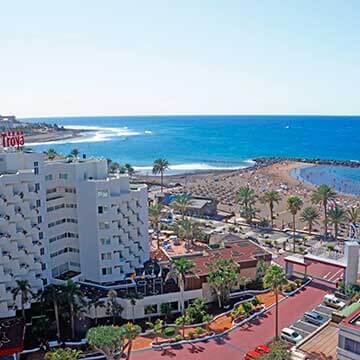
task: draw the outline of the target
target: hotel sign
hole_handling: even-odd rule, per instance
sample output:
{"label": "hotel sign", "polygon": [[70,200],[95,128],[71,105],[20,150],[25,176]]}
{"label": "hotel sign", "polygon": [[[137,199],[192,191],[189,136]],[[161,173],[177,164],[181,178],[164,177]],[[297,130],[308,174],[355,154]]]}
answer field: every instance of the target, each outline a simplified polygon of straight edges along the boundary
{"label": "hotel sign", "polygon": [[2,143],[3,147],[17,147],[19,150],[19,147],[24,145],[25,143],[24,136],[22,131],[7,131],[9,132],[5,132],[1,133]]}

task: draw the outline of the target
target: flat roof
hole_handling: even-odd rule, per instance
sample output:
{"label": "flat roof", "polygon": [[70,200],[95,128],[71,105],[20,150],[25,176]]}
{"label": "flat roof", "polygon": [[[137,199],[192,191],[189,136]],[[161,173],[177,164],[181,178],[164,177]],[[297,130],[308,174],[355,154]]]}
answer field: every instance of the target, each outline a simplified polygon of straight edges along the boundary
{"label": "flat roof", "polygon": [[307,354],[307,359],[336,359],[337,357],[338,335],[339,329],[336,324],[330,322],[329,324],[303,344],[299,348],[299,350]]}
{"label": "flat roof", "polygon": [[342,327],[343,327],[359,331],[360,333],[360,308],[359,308],[351,314],[340,323]]}

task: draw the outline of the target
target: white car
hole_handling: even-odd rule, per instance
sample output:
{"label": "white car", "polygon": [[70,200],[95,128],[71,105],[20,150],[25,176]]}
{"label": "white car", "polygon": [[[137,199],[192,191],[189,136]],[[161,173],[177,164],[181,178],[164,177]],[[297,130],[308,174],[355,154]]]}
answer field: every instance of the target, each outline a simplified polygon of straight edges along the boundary
{"label": "white car", "polygon": [[346,305],[346,303],[338,299],[335,295],[330,294],[326,294],[328,295],[325,295],[323,300],[324,304],[328,306],[336,309],[339,310],[343,309]]}
{"label": "white car", "polygon": [[281,337],[282,339],[296,344],[300,342],[303,339],[301,335],[296,332],[295,330],[288,328],[284,328],[281,333]]}

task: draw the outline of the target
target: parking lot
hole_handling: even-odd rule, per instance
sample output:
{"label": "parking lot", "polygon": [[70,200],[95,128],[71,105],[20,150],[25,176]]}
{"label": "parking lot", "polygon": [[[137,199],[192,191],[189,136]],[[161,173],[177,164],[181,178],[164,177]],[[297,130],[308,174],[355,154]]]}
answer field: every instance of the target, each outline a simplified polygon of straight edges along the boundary
{"label": "parking lot", "polygon": [[[288,327],[295,331],[302,336],[303,340],[304,339],[316,331],[321,325],[316,325],[312,323],[310,323],[302,316],[301,318],[291,325]],[[334,310],[334,309],[327,306],[323,304],[319,304],[313,309],[311,310],[320,313],[323,317],[325,319],[324,324],[328,322],[331,318],[331,315]]]}

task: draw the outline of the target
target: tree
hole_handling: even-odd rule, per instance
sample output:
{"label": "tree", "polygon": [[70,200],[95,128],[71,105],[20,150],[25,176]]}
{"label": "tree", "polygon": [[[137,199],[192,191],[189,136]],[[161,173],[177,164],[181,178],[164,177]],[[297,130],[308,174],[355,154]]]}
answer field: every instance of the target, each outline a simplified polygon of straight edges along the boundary
{"label": "tree", "polygon": [[162,303],[160,306],[160,312],[165,318],[165,323],[167,322],[172,312],[171,305],[168,303]]}
{"label": "tree", "polygon": [[296,216],[297,212],[302,208],[303,202],[298,196],[289,196],[287,200],[287,208],[290,213],[291,213],[293,221],[293,251],[295,254],[296,250]]}
{"label": "tree", "polygon": [[157,319],[154,323],[150,322],[148,322],[146,323],[149,329],[152,330],[155,335],[156,339],[156,342],[158,342],[158,337],[162,334],[163,326],[163,322],[161,319]]}
{"label": "tree", "polygon": [[341,207],[337,206],[335,206],[335,207],[329,210],[328,214],[329,222],[334,225],[334,229],[335,241],[339,240],[338,239],[338,235],[339,225],[346,221],[346,213]]}
{"label": "tree", "polygon": [[157,247],[159,250],[160,246],[160,239],[159,235],[160,231],[160,227],[159,229],[161,219],[163,206],[160,204],[154,204],[156,205],[151,205],[149,208],[149,220],[155,232],[156,230],[157,240]]}
{"label": "tree", "polygon": [[269,353],[259,358],[259,359],[264,360],[286,360],[290,359],[289,354],[286,343],[280,340],[277,340],[270,345],[270,349],[271,349]]}
{"label": "tree", "polygon": [[209,323],[212,321],[213,317],[211,314],[208,313],[203,316],[203,321],[206,323],[205,328],[206,326],[206,331],[209,331]]}
{"label": "tree", "polygon": [[217,296],[218,302],[220,308],[227,302],[231,289],[236,285],[238,281],[239,265],[231,259],[220,259],[213,263],[209,264],[208,267],[209,271],[208,275],[207,280],[209,284],[215,291]]}
{"label": "tree", "polygon": [[172,278],[177,280],[180,290],[180,309],[182,316],[184,313],[184,296],[185,284],[186,276],[190,275],[195,276],[193,272],[194,265],[192,261],[191,261],[186,258],[182,257],[172,261],[170,270],[166,277],[166,281]]}
{"label": "tree", "polygon": [[115,173],[119,171],[120,167],[119,163],[115,162],[114,162],[110,160],[108,163],[110,173]]}
{"label": "tree", "polygon": [[180,196],[179,194],[171,204],[171,206],[174,210],[178,212],[182,215],[182,219],[184,219],[186,214],[187,210],[191,203],[191,197],[187,194],[181,194]]}
{"label": "tree", "polygon": [[51,325],[49,320],[47,317],[43,316],[35,320],[33,318],[31,329],[31,335],[33,339],[37,339],[39,344],[42,345],[46,344],[48,340],[49,331],[50,325]]}
{"label": "tree", "polygon": [[187,320],[185,315],[183,315],[179,317],[175,320],[175,323],[176,325],[181,327],[182,331],[182,336],[184,339],[185,335],[185,325],[187,324]]}
{"label": "tree", "polygon": [[58,157],[58,154],[55,149],[51,148],[49,149],[45,152],[49,160],[52,160],[56,158],[57,155]]}
{"label": "tree", "polygon": [[114,289],[110,290],[109,291],[107,294],[108,299],[106,313],[110,316],[112,316],[113,324],[114,326],[116,317],[120,317],[123,310],[123,307],[119,304],[117,298],[117,294],[116,290],[112,290]]}
{"label": "tree", "polygon": [[52,304],[54,309],[56,325],[57,333],[57,339],[60,343],[61,337],[60,327],[59,312],[59,299],[61,296],[61,289],[58,285],[49,284],[43,291],[40,296],[47,302]]}
{"label": "tree", "polygon": [[240,187],[237,193],[236,198],[236,202],[239,204],[240,208],[240,212],[241,216],[245,218],[248,223],[251,223],[252,219],[255,217],[257,209],[254,207],[256,200],[256,198],[255,191],[248,186],[243,186],[245,187]]}
{"label": "tree", "polygon": [[324,238],[325,242],[327,240],[328,224],[328,205],[330,201],[334,201],[336,199],[337,195],[328,185],[324,184],[322,184],[312,193],[311,197],[311,201],[315,204],[319,204],[323,206],[324,214],[324,225],[325,227]]}
{"label": "tree", "polygon": [[161,178],[161,193],[163,193],[163,176],[165,172],[169,169],[169,163],[167,160],[163,159],[160,158],[160,159],[155,160],[153,164],[153,168],[152,171],[154,175],[156,175],[160,174]]}
{"label": "tree", "polygon": [[346,214],[347,220],[350,223],[348,224],[356,225],[360,220],[360,208],[358,207],[351,207],[351,208],[347,210]]}
{"label": "tree", "polygon": [[252,282],[252,280],[248,277],[242,276],[239,280],[239,284],[243,286],[244,287],[244,291],[246,291],[246,286]]}
{"label": "tree", "polygon": [[157,312],[157,307],[154,305],[150,304],[146,306],[144,310],[145,310],[145,314],[148,315],[148,322],[151,322],[151,316],[155,313]]}
{"label": "tree", "polygon": [[123,329],[120,327],[112,325],[113,326],[101,326],[90,328],[87,333],[86,338],[90,346],[91,346],[98,351],[104,354],[107,359],[112,360],[116,360],[121,359],[124,352],[124,348],[125,336]]}
{"label": "tree", "polygon": [[140,334],[141,330],[140,326],[134,324],[130,322],[128,322],[128,323],[122,326],[123,335],[127,341],[126,348],[127,346],[127,351],[126,360],[129,360],[132,348],[132,345],[135,338]]}
{"label": "tree", "polygon": [[187,308],[185,313],[187,320],[188,324],[196,324],[204,322],[204,317],[207,313],[206,309],[205,308],[205,303],[203,299],[201,298],[196,298]]}
{"label": "tree", "polygon": [[63,298],[65,302],[69,307],[70,311],[70,316],[71,328],[72,338],[75,338],[75,319],[76,313],[80,306],[83,306],[85,303],[82,292],[79,285],[73,282],[72,280],[68,280],[66,285],[60,285]]}
{"label": "tree", "polygon": [[276,341],[279,337],[278,336],[279,331],[278,326],[279,319],[278,314],[278,295],[282,288],[287,282],[285,274],[283,270],[280,266],[276,265],[270,265],[266,271],[263,281],[265,288],[270,288],[274,291],[275,295],[275,302],[276,300],[275,307],[276,311],[275,318],[275,335]]}
{"label": "tree", "polygon": [[306,207],[303,211],[301,215],[301,221],[307,224],[308,226],[308,231],[309,235],[311,235],[313,227],[313,225],[317,223],[317,219],[319,218],[319,214],[315,207]]}
{"label": "tree", "polygon": [[82,351],[76,349],[64,348],[66,349],[59,348],[54,350],[53,350],[45,354],[45,360],[75,360],[79,358],[82,353]]}
{"label": "tree", "polygon": [[89,311],[93,306],[94,310],[95,325],[97,325],[98,321],[98,309],[100,308],[104,308],[105,306],[105,305],[104,301],[98,298],[94,298],[89,301],[87,305],[88,305]]}
{"label": "tree", "polygon": [[259,258],[258,263],[257,261],[256,272],[256,277],[257,281],[262,281],[262,279],[265,274],[268,267],[268,266],[264,260],[265,259]]}
{"label": "tree", "polygon": [[181,237],[188,242],[188,248],[190,248],[190,243],[192,244],[194,243],[194,239],[198,237],[201,237],[201,232],[199,223],[191,220],[189,219],[183,219],[178,222],[178,232],[180,237]]}
{"label": "tree", "polygon": [[21,306],[22,316],[24,320],[26,320],[25,311],[25,304],[29,303],[31,299],[34,295],[34,293],[31,289],[30,283],[26,280],[16,280],[16,288],[13,289],[13,294],[14,302],[19,295],[21,299]]}
{"label": "tree", "polygon": [[77,148],[75,148],[71,150],[70,155],[71,156],[75,158],[76,158],[78,157],[80,152],[79,151]]}
{"label": "tree", "polygon": [[134,175],[135,171],[134,169],[130,164],[126,163],[124,166],[125,169],[128,175],[131,177]]}
{"label": "tree", "polygon": [[261,202],[269,205],[271,227],[273,227],[274,216],[273,215],[274,205],[275,203],[278,204],[281,198],[279,193],[280,192],[272,190],[274,191],[269,191],[264,194],[261,199]]}

